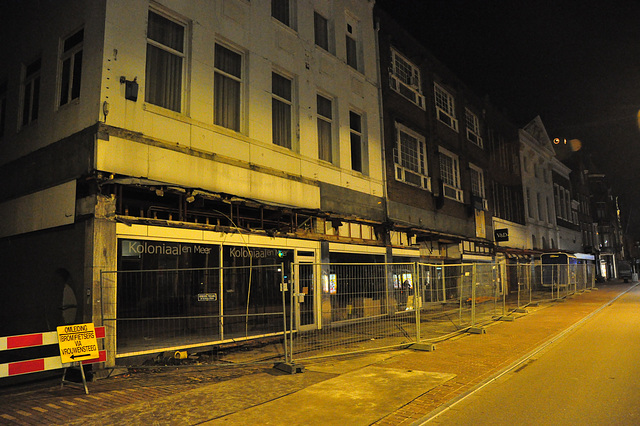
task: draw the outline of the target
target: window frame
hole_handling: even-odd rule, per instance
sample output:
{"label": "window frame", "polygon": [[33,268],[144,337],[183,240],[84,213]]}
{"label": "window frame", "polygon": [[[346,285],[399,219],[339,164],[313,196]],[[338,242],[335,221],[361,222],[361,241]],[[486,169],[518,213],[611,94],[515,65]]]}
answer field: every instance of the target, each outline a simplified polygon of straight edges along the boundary
{"label": "window frame", "polygon": [[[273,69],[272,72],[272,83],[271,87],[272,105],[272,143],[279,146],[293,150],[294,128],[294,83],[293,79],[286,75]],[[275,104],[277,103],[288,106],[289,112],[288,117],[289,121],[288,132],[288,139],[285,144],[279,143],[276,136],[275,115]],[[289,99],[280,94],[274,92],[274,77],[277,76],[289,82]]]}
{"label": "window frame", "polygon": [[[213,124],[237,132],[242,132],[244,121],[244,113],[243,108],[244,104],[245,76],[246,72],[245,67],[245,53],[219,41],[215,41],[214,46],[214,63],[213,72],[214,76],[213,99],[213,104],[214,108],[213,115]],[[219,105],[222,97],[218,92],[218,83],[215,83],[220,77],[224,83],[230,82],[234,82],[238,83],[237,95],[235,108],[237,109],[237,122],[236,126],[231,126],[227,123],[228,119],[220,118],[220,122],[218,115]],[[224,69],[218,67],[216,63],[218,54],[216,52],[217,46],[239,56],[240,60],[239,69],[240,76],[235,75]]]}
{"label": "window frame", "polygon": [[[147,23],[146,43],[145,84],[145,103],[161,108],[181,114],[186,114],[187,110],[187,81],[189,54],[188,43],[190,35],[190,27],[187,21],[175,15],[155,7],[148,8]],[[177,109],[167,103],[162,103],[158,101],[150,99],[151,82],[159,75],[161,70],[150,70],[149,57],[149,51],[150,47],[158,49],[164,53],[180,59],[181,64],[180,71],[181,75],[175,82],[179,81],[180,87],[176,88],[171,87],[170,89],[175,90],[174,96],[178,99],[179,104]],[[182,52],[149,37],[149,21],[151,12],[152,13],[182,27]],[[167,79],[168,77],[162,75],[162,78]],[[164,86],[169,84],[166,80]]]}
{"label": "window frame", "polygon": [[[334,136],[333,134],[334,130],[335,98],[334,98],[322,93],[316,93],[316,118],[318,147],[318,158],[319,160],[328,162],[334,164]],[[323,99],[329,102],[329,108],[330,116],[324,115],[320,110],[320,100]],[[328,138],[328,146],[323,146],[321,134],[324,130]],[[328,125],[328,129],[324,127]]]}
{"label": "window frame", "polygon": [[[394,175],[396,180],[431,192],[431,177],[429,176],[428,155],[426,140],[425,136],[418,133],[400,123],[395,122],[395,136],[393,156],[394,166]],[[419,171],[409,167],[402,161],[404,156],[409,154],[404,153],[402,139],[401,135],[402,133],[415,140],[417,147],[417,159],[416,163]],[[420,180],[420,184],[417,184],[407,179],[408,174],[414,176]]]}
{"label": "window frame", "polygon": [[4,137],[6,130],[6,116],[7,98],[8,84],[7,80],[0,80],[0,140]]}
{"label": "window frame", "polygon": [[[60,40],[59,65],[59,86],[57,104],[58,108],[70,104],[80,98],[80,93],[82,82],[82,70],[84,50],[84,28],[80,28],[63,39]],[[79,34],[81,34],[79,41],[65,49],[65,44]],[[69,73],[65,77],[65,62],[69,60]]]}
{"label": "window frame", "polygon": [[436,115],[439,121],[440,121],[458,133],[459,128],[458,121],[455,116],[455,100],[451,93],[434,81],[434,99],[436,111]]}
{"label": "window frame", "polygon": [[466,133],[467,139],[479,147],[484,149],[483,140],[481,136],[480,121],[477,115],[467,108],[465,108]]}
{"label": "window frame", "polygon": [[[461,187],[460,166],[459,156],[440,146],[439,151],[440,179],[442,180],[443,192],[444,197],[448,198],[461,203],[464,203],[464,192]],[[448,173],[445,173],[444,167],[447,159],[451,161],[451,180],[448,179]]]}
{"label": "window frame", "polygon": [[[419,67],[399,52],[393,47],[390,48],[391,52],[389,72],[389,84],[392,89],[422,109],[426,110],[425,98],[422,92],[421,75]],[[398,64],[398,61],[403,62],[410,70],[409,82],[407,82],[407,78],[403,78],[402,74],[406,74]],[[415,99],[409,97],[410,92]]]}
{"label": "window frame", "polygon": [[[488,204],[486,196],[486,187],[483,169],[475,165],[476,164],[469,163],[469,165],[471,176],[471,195],[478,197],[482,200],[482,205],[484,210],[488,210]],[[474,187],[474,183],[477,187],[477,191]],[[474,177],[477,176],[477,179]]]}
{"label": "window frame", "polygon": [[[295,5],[293,0],[271,0],[271,17],[280,24],[285,26],[294,30],[296,29],[295,15],[294,11]],[[281,12],[285,12],[287,16],[281,15]],[[279,8],[286,8],[286,10],[280,11]]]}
{"label": "window frame", "polygon": [[[314,11],[314,44],[323,50],[327,52],[332,53],[331,39],[330,32],[329,19],[322,14],[315,10]],[[324,34],[323,34],[319,34],[319,27],[318,28],[319,18],[324,25]],[[324,35],[325,40],[320,40],[324,43],[319,43],[319,35],[321,36]],[[326,43],[326,46],[322,45]]]}
{"label": "window frame", "polygon": [[[39,111],[41,84],[42,58],[40,57],[27,64],[23,64],[22,74],[20,114],[19,120],[20,128],[26,127],[37,121],[39,115]],[[36,67],[32,71],[28,70],[32,67]]]}
{"label": "window frame", "polygon": [[347,13],[345,19],[345,63],[351,68],[362,73],[361,43],[360,30],[360,23],[356,18]]}
{"label": "window frame", "polygon": [[[365,146],[364,123],[364,118],[363,114],[350,108],[349,113],[350,148],[351,156],[351,169],[360,173],[365,174]],[[359,120],[359,128],[354,128],[353,116],[357,116]],[[354,146],[358,146],[357,157],[359,158],[354,158]],[[354,167],[354,163],[359,162],[359,168]]]}

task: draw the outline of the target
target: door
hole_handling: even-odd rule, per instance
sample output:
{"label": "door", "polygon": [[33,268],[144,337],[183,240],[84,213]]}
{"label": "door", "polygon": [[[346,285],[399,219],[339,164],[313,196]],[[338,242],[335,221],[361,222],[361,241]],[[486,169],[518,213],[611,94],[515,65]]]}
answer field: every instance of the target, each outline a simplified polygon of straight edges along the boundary
{"label": "door", "polygon": [[315,259],[313,252],[298,252],[297,257],[297,262],[294,268],[296,301],[296,323],[300,331],[310,330],[317,328],[316,301],[316,291],[317,287],[315,270],[318,266],[314,263]]}

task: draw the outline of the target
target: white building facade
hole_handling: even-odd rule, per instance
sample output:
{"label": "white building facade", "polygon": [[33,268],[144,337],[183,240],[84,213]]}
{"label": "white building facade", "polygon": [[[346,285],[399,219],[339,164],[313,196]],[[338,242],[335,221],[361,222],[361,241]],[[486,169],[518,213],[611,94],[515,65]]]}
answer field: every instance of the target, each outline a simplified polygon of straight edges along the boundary
{"label": "white building facade", "polygon": [[[377,59],[371,0],[219,0],[207,2],[169,0],[97,1],[27,2],[7,15],[2,37],[20,40],[2,53],[5,70],[0,75],[3,127],[0,137],[0,173],[10,185],[0,191],[0,211],[7,219],[0,226],[0,253],[14,260],[2,270],[8,281],[3,287],[2,335],[49,329],[66,322],[99,321],[140,306],[145,294],[124,298],[113,288],[105,290],[106,271],[245,266],[267,261],[316,262],[323,260],[384,261],[387,252],[381,226],[384,219],[384,192]],[[196,278],[220,309],[241,310],[243,294],[250,292],[234,280]],[[324,296],[318,273],[305,291],[307,315],[296,326],[312,328],[321,327],[318,310]],[[263,298],[264,306],[280,301],[279,290]],[[168,297],[185,301],[194,295],[174,290]],[[221,328],[214,341],[232,335]],[[60,318],[61,305],[74,308]],[[261,324],[253,334],[270,334]],[[27,294],[40,294],[36,301]]]}

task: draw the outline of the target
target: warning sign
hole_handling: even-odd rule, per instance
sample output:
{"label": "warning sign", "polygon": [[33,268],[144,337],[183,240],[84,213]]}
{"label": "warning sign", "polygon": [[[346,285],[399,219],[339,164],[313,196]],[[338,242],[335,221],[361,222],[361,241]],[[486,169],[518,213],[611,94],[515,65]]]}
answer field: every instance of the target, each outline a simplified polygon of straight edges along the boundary
{"label": "warning sign", "polygon": [[61,360],[62,363],[76,362],[94,359],[99,357],[99,353],[94,325],[93,323],[70,325],[57,327],[58,338]]}

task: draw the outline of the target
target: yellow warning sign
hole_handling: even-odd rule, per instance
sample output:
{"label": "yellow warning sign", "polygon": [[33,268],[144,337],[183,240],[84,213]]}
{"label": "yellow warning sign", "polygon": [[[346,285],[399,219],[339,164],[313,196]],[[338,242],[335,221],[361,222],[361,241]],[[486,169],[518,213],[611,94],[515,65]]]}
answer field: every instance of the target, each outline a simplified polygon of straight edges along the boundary
{"label": "yellow warning sign", "polygon": [[84,324],[77,324],[57,327],[58,338],[61,360],[62,363],[78,362],[92,359],[99,358],[99,351],[93,322]]}

